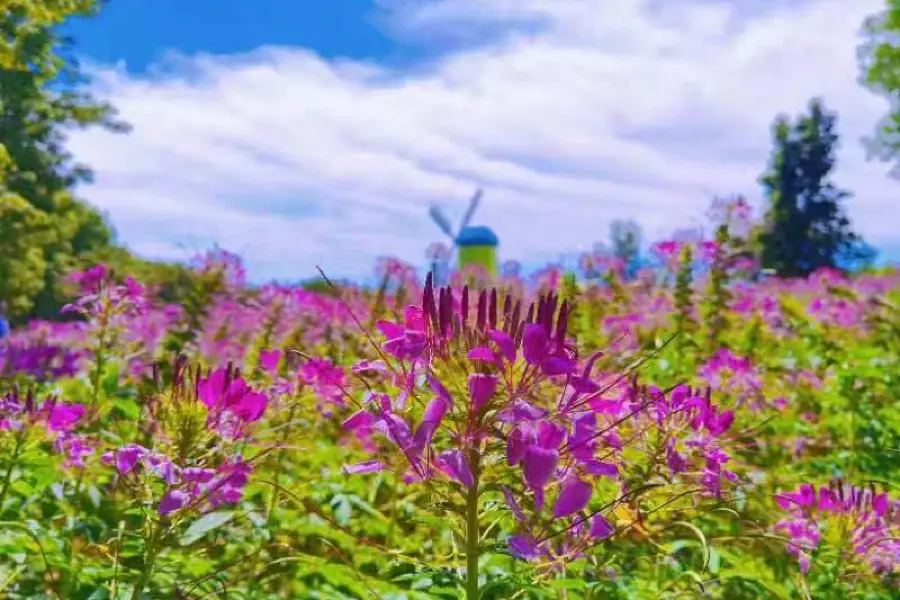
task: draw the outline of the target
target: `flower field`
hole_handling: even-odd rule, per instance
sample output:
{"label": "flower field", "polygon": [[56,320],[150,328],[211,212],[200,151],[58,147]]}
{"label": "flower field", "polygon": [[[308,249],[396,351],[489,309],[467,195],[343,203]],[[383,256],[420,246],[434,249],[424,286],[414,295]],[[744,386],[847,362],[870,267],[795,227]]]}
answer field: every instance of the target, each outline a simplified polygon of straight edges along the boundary
{"label": "flower field", "polygon": [[74,301],[59,322],[32,322],[0,342],[0,597],[83,599],[195,598],[444,599],[887,599],[900,597],[900,271],[847,275],[823,270],[804,280],[750,277],[710,247],[702,270],[682,248],[662,248],[673,260],[628,278],[612,265],[596,278],[579,278],[550,268],[534,280],[458,275],[444,288],[395,261],[386,263],[378,289],[325,284],[319,292],[279,286],[249,287],[239,259],[217,251],[198,264],[191,296],[180,306],[165,305],[149,287],[99,266],[72,277]]}

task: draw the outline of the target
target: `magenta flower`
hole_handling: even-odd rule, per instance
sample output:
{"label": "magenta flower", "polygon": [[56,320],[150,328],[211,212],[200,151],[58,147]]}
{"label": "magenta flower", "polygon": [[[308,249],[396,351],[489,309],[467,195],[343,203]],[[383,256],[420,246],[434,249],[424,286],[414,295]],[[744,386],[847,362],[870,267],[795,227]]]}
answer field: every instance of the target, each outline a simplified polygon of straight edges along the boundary
{"label": "magenta flower", "polygon": [[47,419],[47,425],[50,430],[56,432],[71,431],[85,413],[84,407],[77,404],[53,403],[49,408]]}
{"label": "magenta flower", "polygon": [[261,350],[259,354],[259,363],[263,370],[270,374],[276,373],[282,356],[282,351],[277,349],[272,350]]}
{"label": "magenta flower", "polygon": [[450,450],[441,453],[437,459],[443,471],[452,479],[468,487],[474,486],[474,478],[468,462],[461,450]]}
{"label": "magenta flower", "polygon": [[526,482],[530,488],[536,490],[543,489],[552,476],[556,469],[559,458],[559,455],[556,449],[546,448],[535,444],[528,446],[523,455],[524,476]]}
{"label": "magenta flower", "polygon": [[479,373],[470,374],[468,381],[470,400],[472,406],[476,412],[489,403],[495,392],[497,385],[497,376]]}
{"label": "magenta flower", "polygon": [[350,465],[346,465],[342,468],[346,473],[351,475],[356,474],[373,473],[381,471],[385,469],[386,465],[379,461],[372,460]]}
{"label": "magenta flower", "polygon": [[175,489],[167,491],[160,501],[158,509],[159,514],[164,516],[176,511],[190,504],[191,498],[189,494],[182,490]]}
{"label": "magenta flower", "polygon": [[598,514],[591,517],[590,524],[590,536],[597,539],[604,539],[610,537],[615,531],[614,526],[606,519],[601,515]]}
{"label": "magenta flower", "polygon": [[562,488],[557,498],[554,508],[554,518],[560,518],[565,517],[580,511],[586,506],[590,499],[592,492],[591,485],[576,478],[571,478],[563,484]]}
{"label": "magenta flower", "polygon": [[102,458],[107,464],[113,464],[120,475],[125,475],[134,472],[140,462],[150,452],[145,448],[138,445],[131,444],[110,452],[104,454]]}
{"label": "magenta flower", "polygon": [[237,431],[233,433],[238,433],[247,425],[259,420],[262,416],[268,405],[269,400],[265,394],[253,390],[245,380],[235,374],[229,369],[220,368],[198,382],[197,391],[199,399],[208,408],[211,424],[217,425],[221,431],[226,431],[230,417],[237,420]]}

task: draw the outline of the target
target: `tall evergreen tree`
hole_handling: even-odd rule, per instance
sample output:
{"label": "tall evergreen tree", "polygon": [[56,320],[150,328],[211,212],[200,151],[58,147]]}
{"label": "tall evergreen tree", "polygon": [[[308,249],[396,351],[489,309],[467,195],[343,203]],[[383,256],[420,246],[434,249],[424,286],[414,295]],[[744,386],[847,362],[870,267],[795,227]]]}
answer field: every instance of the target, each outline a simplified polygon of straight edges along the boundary
{"label": "tall evergreen tree", "polygon": [[870,252],[851,228],[851,224],[841,204],[851,194],[838,188],[829,178],[835,163],[835,152],[838,141],[836,114],[828,112],[819,100],[811,100],[807,114],[801,116],[793,123],[784,117],[778,117],[773,128],[774,148],[769,168],[760,179],[769,203],[760,236],[762,266],[786,277],[804,276],[820,268],[842,266],[849,262],[867,258]]}

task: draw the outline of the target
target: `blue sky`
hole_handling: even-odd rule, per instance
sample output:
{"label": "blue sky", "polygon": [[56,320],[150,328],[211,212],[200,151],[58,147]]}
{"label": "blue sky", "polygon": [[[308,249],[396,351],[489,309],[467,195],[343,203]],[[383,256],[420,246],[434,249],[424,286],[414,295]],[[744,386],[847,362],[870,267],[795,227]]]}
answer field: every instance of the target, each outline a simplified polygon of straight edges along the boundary
{"label": "blue sky", "polygon": [[80,193],[109,215],[124,242],[143,255],[180,260],[215,243],[243,254],[255,279],[302,280],[321,266],[336,276],[365,277],[379,256],[389,254],[423,265],[425,247],[442,237],[427,217],[427,206],[435,201],[457,220],[476,185],[485,188],[485,199],[475,221],[494,227],[501,239],[501,256],[536,265],[594,246],[615,218],[637,219],[649,238],[661,238],[676,229],[701,225],[712,195],[742,193],[759,206],[758,174],[764,169],[770,145],[769,126],[778,112],[798,113],[814,95],[839,112],[843,141],[835,180],[857,194],[848,206],[863,235],[883,249],[900,248],[900,232],[883,218],[896,203],[897,182],[886,177],[885,165],[867,162],[860,138],[869,133],[886,105],[856,84],[855,44],[861,19],[878,9],[882,0],[757,1],[563,0],[309,0],[112,0],[99,17],[68,26],[99,96],[111,101],[134,130],[124,137],[95,130],[74,134],[70,142],[76,156],[96,168],[96,181]]}
{"label": "blue sky", "polygon": [[94,60],[111,63],[124,60],[130,70],[143,71],[164,57],[167,52],[226,54],[244,53],[264,45],[306,47],[327,58],[344,57],[355,59],[402,60],[407,48],[395,43],[377,23],[377,10],[372,0],[335,0],[320,2],[297,0],[190,0],[112,0],[98,18],[75,21],[66,31],[77,39],[81,52]]}

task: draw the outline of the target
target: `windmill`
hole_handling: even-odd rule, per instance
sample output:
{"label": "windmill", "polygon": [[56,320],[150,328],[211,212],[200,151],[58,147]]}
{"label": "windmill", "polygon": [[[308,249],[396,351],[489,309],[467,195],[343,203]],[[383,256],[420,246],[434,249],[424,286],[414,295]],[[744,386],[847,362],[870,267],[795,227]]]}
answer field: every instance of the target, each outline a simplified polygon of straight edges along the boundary
{"label": "windmill", "polygon": [[499,241],[496,235],[490,228],[483,226],[472,226],[470,223],[480,203],[482,195],[482,190],[478,189],[473,196],[456,232],[448,219],[439,206],[432,205],[429,210],[430,217],[437,225],[450,239],[458,257],[458,265],[460,270],[472,265],[479,265],[495,277],[497,273],[497,249]]}

